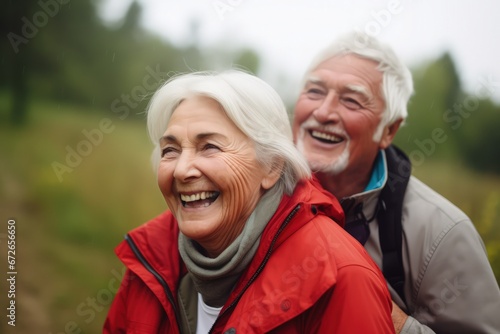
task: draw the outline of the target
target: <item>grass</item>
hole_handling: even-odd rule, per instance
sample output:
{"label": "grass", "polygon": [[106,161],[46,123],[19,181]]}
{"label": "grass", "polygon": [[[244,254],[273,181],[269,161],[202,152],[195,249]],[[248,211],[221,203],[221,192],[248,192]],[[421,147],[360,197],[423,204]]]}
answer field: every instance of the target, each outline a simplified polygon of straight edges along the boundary
{"label": "grass", "polygon": [[[0,333],[65,333],[75,326],[83,333],[100,333],[110,302],[109,296],[110,284],[124,268],[115,256],[113,250],[126,232],[166,209],[149,162],[151,147],[146,133],[145,122],[122,120],[112,114],[105,115],[77,109],[71,106],[37,103],[31,107],[30,113],[32,117],[26,127],[12,128],[4,122],[0,125],[0,213],[2,222],[15,217],[17,224],[17,295],[18,315],[16,329],[2,323]],[[500,177],[479,175],[460,165],[441,162],[427,161],[414,171],[418,177],[444,195],[470,215],[484,239],[498,279],[500,275],[499,225],[494,223],[500,219]],[[63,174],[61,182],[52,168],[55,161],[66,165],[67,146],[75,149],[85,138],[81,130],[96,130],[104,117],[109,118],[114,127],[112,132],[104,134],[101,143],[93,146],[91,152],[70,172]],[[1,261],[6,254],[5,240],[0,238]],[[1,298],[0,307],[5,310],[7,299]],[[93,299],[96,303],[93,309],[89,304]],[[3,290],[6,284],[4,279],[0,284]],[[0,233],[7,233],[3,226]]]}
{"label": "grass", "polygon": [[[8,326],[2,321],[1,333],[65,333],[74,323],[85,333],[100,333],[110,301],[105,298],[110,282],[124,268],[114,255],[113,248],[122,240],[125,233],[161,212],[165,207],[149,162],[151,147],[144,124],[119,119],[113,115],[105,116],[78,110],[68,106],[55,107],[50,104],[35,104],[30,111],[33,117],[25,127],[13,128],[3,122],[0,126],[0,209],[2,222],[15,217],[17,224],[17,289],[16,302],[18,306],[16,329]],[[70,172],[62,174],[62,183],[51,165],[56,161],[66,165],[67,145],[73,148],[86,139],[82,133],[83,129],[91,130],[99,128],[99,123],[105,117],[109,118],[115,127],[111,133],[104,134],[101,142]],[[89,298],[97,299],[97,306],[91,318],[93,308],[87,306]],[[0,239],[2,263],[6,252],[4,239]],[[7,300],[2,297],[0,306],[5,310]],[[3,227],[0,233],[7,233]],[[2,280],[2,292],[5,284]]]}

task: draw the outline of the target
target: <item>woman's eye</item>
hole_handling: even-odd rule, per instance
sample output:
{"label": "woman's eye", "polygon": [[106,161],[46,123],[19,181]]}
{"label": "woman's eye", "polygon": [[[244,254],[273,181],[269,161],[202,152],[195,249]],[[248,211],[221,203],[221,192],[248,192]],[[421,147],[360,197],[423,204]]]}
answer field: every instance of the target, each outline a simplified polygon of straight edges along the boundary
{"label": "woman's eye", "polygon": [[215,150],[220,151],[220,148],[217,146],[213,144],[208,144],[210,143],[206,144],[205,145],[203,148],[205,151],[208,150]]}
{"label": "woman's eye", "polygon": [[170,147],[166,147],[161,150],[161,157],[165,157],[166,155],[170,155],[174,153],[174,148]]}

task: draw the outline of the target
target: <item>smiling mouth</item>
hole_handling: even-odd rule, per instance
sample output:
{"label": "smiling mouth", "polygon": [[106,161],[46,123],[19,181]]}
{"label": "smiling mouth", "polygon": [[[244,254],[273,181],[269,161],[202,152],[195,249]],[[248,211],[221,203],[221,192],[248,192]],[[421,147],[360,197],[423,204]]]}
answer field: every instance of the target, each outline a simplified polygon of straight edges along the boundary
{"label": "smiling mouth", "polygon": [[330,133],[321,132],[316,130],[310,130],[309,133],[313,138],[321,142],[329,144],[336,144],[341,142],[344,141],[344,138],[335,135]]}
{"label": "smiling mouth", "polygon": [[220,192],[212,191],[204,191],[202,192],[195,193],[188,195],[184,194],[180,194],[181,203],[184,208],[194,208],[207,207],[211,205],[219,196]]}

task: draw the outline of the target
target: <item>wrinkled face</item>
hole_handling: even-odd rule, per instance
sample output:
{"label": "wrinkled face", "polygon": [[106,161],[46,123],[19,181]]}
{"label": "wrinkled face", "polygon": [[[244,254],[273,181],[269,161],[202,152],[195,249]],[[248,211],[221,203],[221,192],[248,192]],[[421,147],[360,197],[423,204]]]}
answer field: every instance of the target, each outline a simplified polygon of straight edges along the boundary
{"label": "wrinkled face", "polygon": [[295,142],[300,151],[305,155],[311,167],[315,171],[337,174],[342,172],[348,168],[354,171],[358,168],[371,168],[373,162],[379,149],[388,145],[386,136],[387,132],[383,129],[382,135],[375,135],[380,124],[385,106],[384,101],[381,95],[382,73],[376,68],[377,64],[373,61],[352,55],[346,55],[331,58],[323,62],[315,69],[310,74],[296,104],[294,115],[293,128]]}
{"label": "wrinkled face", "polygon": [[219,253],[229,245],[240,233],[246,221],[254,209],[264,190],[272,186],[268,181],[266,173],[257,161],[253,142],[226,116],[221,107],[216,101],[205,97],[194,97],[185,100],[175,109],[160,143],[162,157],[158,171],[158,183],[169,208],[177,219],[181,233],[201,244],[209,254]]}

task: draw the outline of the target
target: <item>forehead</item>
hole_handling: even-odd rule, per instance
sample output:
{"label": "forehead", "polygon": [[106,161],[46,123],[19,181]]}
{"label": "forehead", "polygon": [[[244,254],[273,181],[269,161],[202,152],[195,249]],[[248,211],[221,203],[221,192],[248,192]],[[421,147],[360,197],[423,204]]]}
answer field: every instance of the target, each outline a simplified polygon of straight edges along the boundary
{"label": "forehead", "polygon": [[378,63],[372,60],[349,54],[350,55],[336,56],[328,59],[320,63],[310,74],[310,81],[319,81],[327,83],[328,81],[335,80],[348,81],[373,87],[381,84],[383,76],[381,71],[377,69]]}
{"label": "forehead", "polygon": [[167,125],[165,135],[187,130],[191,134],[203,132],[226,134],[232,134],[241,133],[241,131],[231,119],[226,114],[220,103],[211,98],[202,96],[196,96],[185,99],[175,108]]}
{"label": "forehead", "polygon": [[183,99],[181,103],[174,109],[167,125],[167,128],[174,124],[177,125],[181,124],[188,125],[192,122],[228,122],[232,123],[226,115],[221,105],[215,100],[211,98],[203,96],[194,96]]}

